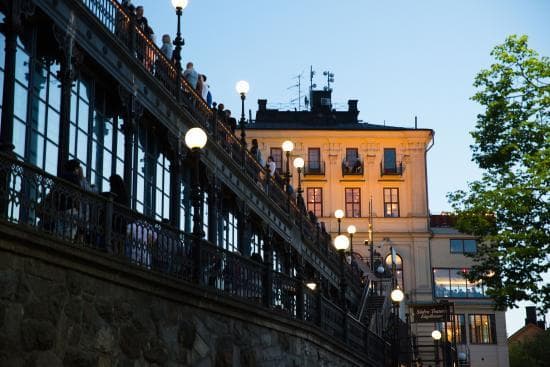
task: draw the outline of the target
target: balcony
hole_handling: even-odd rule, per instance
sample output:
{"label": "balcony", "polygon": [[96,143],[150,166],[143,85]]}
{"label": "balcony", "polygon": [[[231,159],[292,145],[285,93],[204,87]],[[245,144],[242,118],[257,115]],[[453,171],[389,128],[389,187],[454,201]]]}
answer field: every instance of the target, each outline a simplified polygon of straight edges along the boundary
{"label": "balcony", "polygon": [[394,163],[390,165],[382,161],[380,164],[380,175],[383,176],[402,176],[403,170],[403,166],[401,161],[398,165]]}
{"label": "balcony", "polygon": [[307,161],[304,167],[304,176],[309,175],[320,175],[324,176],[325,174],[325,162],[323,161]]}
{"label": "balcony", "polygon": [[364,172],[364,162],[359,158],[357,158],[353,161],[352,161],[345,159],[342,162],[342,176],[362,176]]}

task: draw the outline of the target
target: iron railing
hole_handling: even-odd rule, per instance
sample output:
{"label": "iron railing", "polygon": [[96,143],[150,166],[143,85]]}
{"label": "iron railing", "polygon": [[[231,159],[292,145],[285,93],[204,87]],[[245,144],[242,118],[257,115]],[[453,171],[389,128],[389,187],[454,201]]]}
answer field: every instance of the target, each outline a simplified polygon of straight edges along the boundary
{"label": "iron railing", "polygon": [[309,175],[325,175],[325,162],[323,161],[307,161],[304,167],[304,176]]}
{"label": "iron railing", "polygon": [[353,162],[346,159],[345,158],[342,162],[342,176],[350,175],[361,176],[364,174],[364,163],[358,156]]}
{"label": "iron railing", "polygon": [[381,176],[388,175],[396,176],[397,175],[399,176],[403,174],[403,165],[401,161],[399,164],[395,164],[395,162],[391,165],[390,166],[386,165],[382,160],[380,163],[380,174]]}
{"label": "iron railing", "polygon": [[[256,306],[266,306],[272,311],[318,326],[326,333],[349,343],[354,348],[365,343],[372,336],[364,324],[356,322],[337,305],[301,284],[298,278],[277,272],[270,278],[265,276],[268,270],[265,264],[220,247],[115,203],[113,194],[85,191],[69,182],[46,173],[38,168],[0,153],[0,223],[34,232],[55,241],[59,244],[76,248],[84,248],[127,263],[147,271],[155,272],[176,279],[180,279]],[[349,338],[344,339],[346,323],[348,327]],[[300,313],[297,306],[299,301],[303,302]],[[271,304],[264,304],[264,299],[272,299]],[[272,279],[272,284],[265,284],[266,279]],[[266,297],[265,292],[271,292],[272,297]]]}

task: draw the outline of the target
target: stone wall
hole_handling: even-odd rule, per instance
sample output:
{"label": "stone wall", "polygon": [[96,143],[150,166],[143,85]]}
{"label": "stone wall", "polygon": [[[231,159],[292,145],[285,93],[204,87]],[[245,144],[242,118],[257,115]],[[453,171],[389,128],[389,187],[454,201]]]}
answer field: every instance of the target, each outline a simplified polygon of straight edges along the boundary
{"label": "stone wall", "polygon": [[[173,281],[154,274],[145,274],[161,280],[155,284],[136,276],[148,272],[126,266],[130,271],[109,268],[107,260],[94,264],[90,260],[95,254],[88,253],[88,258],[79,259],[78,255],[82,250],[69,248],[65,255],[63,246],[46,247],[45,242],[38,244],[6,240],[0,227],[0,366],[45,366],[49,367],[66,366],[90,367],[139,366],[354,366],[363,365],[358,359],[314,330],[310,332],[299,322],[293,327],[292,321],[276,323],[266,310],[245,310],[230,304],[220,305],[225,314],[216,309],[216,297],[203,292],[203,295],[168,286]],[[91,269],[99,269],[96,275]],[[225,302],[220,296],[218,302]]]}

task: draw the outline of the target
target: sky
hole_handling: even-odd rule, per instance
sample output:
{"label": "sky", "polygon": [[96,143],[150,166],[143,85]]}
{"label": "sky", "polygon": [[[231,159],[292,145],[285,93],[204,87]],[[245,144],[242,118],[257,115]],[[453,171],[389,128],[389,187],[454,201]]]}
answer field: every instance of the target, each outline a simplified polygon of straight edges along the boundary
{"label": "sky", "polygon": [[[529,45],[542,55],[550,56],[550,0],[342,0],[338,1],[316,0],[190,0],[182,18],[182,31],[185,42],[182,53],[183,64],[192,60],[197,71],[206,75],[215,101],[223,103],[237,115],[240,109],[240,100],[234,86],[239,79],[247,80],[251,87],[245,106],[255,114],[258,99],[267,99],[269,107],[294,110],[291,100],[298,97],[297,76],[301,74],[302,94],[308,90],[310,65],[316,72],[314,82],[319,88],[326,85],[323,71],[334,72],[333,107],[347,110],[347,99],[359,99],[360,121],[414,128],[414,116],[418,117],[418,128],[432,128],[435,132],[435,144],[428,154],[429,204],[432,215],[451,210],[445,195],[454,190],[466,188],[468,182],[480,177],[480,172],[471,160],[470,136],[481,108],[469,99],[476,92],[472,85],[476,73],[493,63],[489,52],[510,34],[525,34],[529,36]],[[175,35],[177,18],[169,0],[133,0],[134,5],[142,5],[159,43],[163,34]],[[522,308],[507,312],[507,330],[510,335],[524,324],[525,312]],[[550,323],[550,311],[546,317]]]}

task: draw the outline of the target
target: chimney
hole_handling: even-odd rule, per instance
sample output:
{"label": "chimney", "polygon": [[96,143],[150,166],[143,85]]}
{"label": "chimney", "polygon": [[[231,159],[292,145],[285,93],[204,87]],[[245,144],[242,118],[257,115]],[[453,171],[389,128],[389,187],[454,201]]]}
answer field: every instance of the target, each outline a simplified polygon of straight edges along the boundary
{"label": "chimney", "polygon": [[267,99],[258,99],[258,111],[261,112],[265,112],[267,109]]}
{"label": "chimney", "polygon": [[351,112],[358,112],[358,100],[348,100],[348,111]]}
{"label": "chimney", "polygon": [[526,314],[525,325],[531,323],[535,325],[537,325],[537,321],[536,308],[535,306],[528,306],[524,309],[526,309]]}

